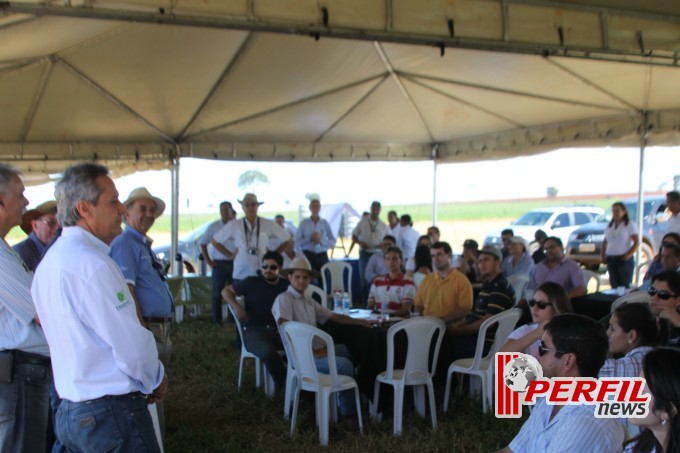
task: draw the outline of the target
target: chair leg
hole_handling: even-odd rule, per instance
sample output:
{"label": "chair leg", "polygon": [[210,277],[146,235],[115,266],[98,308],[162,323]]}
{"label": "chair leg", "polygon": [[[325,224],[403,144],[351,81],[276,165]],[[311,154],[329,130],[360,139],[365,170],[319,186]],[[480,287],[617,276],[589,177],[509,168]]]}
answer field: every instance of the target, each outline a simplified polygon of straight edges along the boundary
{"label": "chair leg", "polygon": [[260,388],[262,384],[262,378],[261,371],[262,367],[261,362],[259,358],[255,358],[256,381],[256,388]]}
{"label": "chair leg", "polygon": [[402,431],[403,402],[404,396],[404,387],[403,382],[394,381],[396,382],[393,385],[394,389],[393,428],[393,435],[401,435]]}
{"label": "chair leg", "polygon": [[414,400],[414,404],[416,412],[420,417],[426,417],[425,396],[425,389],[422,385],[417,385],[413,386]]}
{"label": "chair leg", "polygon": [[296,425],[296,421],[299,403],[300,395],[300,388],[296,386],[295,393],[295,394],[293,402],[293,411],[291,419],[291,427],[290,436],[292,437],[294,434]]}
{"label": "chair leg", "polygon": [[362,412],[360,403],[360,399],[358,387],[354,387],[355,395],[355,400],[356,404],[358,421],[359,425],[360,434],[364,435],[363,434]]}
{"label": "chair leg", "polygon": [[296,383],[297,377],[289,372],[287,375],[286,382],[284,401],[284,418],[288,418],[290,413],[290,408],[292,401],[292,397],[293,393]]}
{"label": "chair leg", "polygon": [[379,396],[380,390],[380,381],[376,380],[374,384],[374,394],[372,412],[373,413],[369,414],[372,418],[373,420],[377,422]]}
{"label": "chair leg", "polygon": [[444,399],[443,410],[445,413],[448,409],[449,401],[450,397],[451,383],[453,372],[450,368],[447,373],[447,378],[445,386],[445,392]]}
{"label": "chair leg", "polygon": [[330,397],[335,396],[323,389],[317,396],[319,403],[318,408],[320,412],[319,416],[320,420],[319,429],[320,444],[324,446],[328,445],[329,437],[329,433]]}
{"label": "chair leg", "polygon": [[244,359],[243,355],[241,355],[239,368],[238,385],[238,390],[239,392],[241,387],[242,381],[242,376]]}
{"label": "chair leg", "polygon": [[434,390],[431,378],[427,383],[427,388],[429,396],[429,401],[431,417],[433,430],[437,428],[437,423],[435,403],[434,394]]}

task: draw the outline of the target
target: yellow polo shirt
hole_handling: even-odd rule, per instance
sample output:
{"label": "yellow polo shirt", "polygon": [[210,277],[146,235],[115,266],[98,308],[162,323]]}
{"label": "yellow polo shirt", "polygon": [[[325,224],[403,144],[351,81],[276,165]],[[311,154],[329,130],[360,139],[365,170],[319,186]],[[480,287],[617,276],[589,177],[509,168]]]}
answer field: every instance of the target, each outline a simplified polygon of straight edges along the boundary
{"label": "yellow polo shirt", "polygon": [[421,283],[416,295],[415,306],[419,306],[423,307],[423,315],[436,317],[440,318],[450,314],[459,309],[464,308],[472,310],[473,304],[473,292],[472,287],[467,277],[457,270],[453,268],[446,278],[441,278],[437,272],[433,272],[426,276]]}

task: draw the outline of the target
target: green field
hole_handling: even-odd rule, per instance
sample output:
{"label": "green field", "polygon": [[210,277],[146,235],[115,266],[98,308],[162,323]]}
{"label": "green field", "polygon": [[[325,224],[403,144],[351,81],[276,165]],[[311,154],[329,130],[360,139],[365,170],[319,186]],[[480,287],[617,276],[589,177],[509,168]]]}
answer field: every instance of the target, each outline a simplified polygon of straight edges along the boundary
{"label": "green field", "polygon": [[[604,208],[610,206],[614,199],[605,197],[596,199],[564,199],[518,200],[479,202],[443,203],[438,205],[438,220],[443,221],[470,220],[503,219],[513,220],[532,209],[549,206],[570,205],[592,205]],[[383,206],[383,219],[389,210],[394,210],[401,215],[407,213],[411,215],[414,222],[430,222],[432,218],[432,204],[409,205]],[[180,236],[209,221],[215,220],[219,217],[215,214],[180,214],[179,223]],[[297,211],[260,211],[262,216],[272,218],[277,214],[281,214],[296,224],[300,223]],[[156,233],[171,232],[171,221],[169,213],[157,219],[154,229]],[[10,243],[16,242],[26,237],[18,227],[9,232],[7,238]]]}

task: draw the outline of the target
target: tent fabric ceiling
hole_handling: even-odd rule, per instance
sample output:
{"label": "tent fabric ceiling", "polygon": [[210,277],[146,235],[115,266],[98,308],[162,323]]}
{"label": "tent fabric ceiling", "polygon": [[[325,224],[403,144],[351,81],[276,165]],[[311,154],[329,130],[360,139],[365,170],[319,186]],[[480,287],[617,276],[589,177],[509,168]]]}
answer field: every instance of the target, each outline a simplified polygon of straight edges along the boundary
{"label": "tent fabric ceiling", "polygon": [[0,23],[0,160],[14,163],[30,176],[29,182],[40,182],[72,161],[96,159],[107,163],[120,175],[144,169],[169,167],[174,157],[188,156],[212,159],[287,161],[414,160],[463,161],[507,157],[569,146],[636,146],[646,120],[650,144],[673,145],[680,143],[680,101],[678,55],[680,48],[680,5],[673,0],[638,1],[434,0],[419,2],[403,0],[209,0],[74,2],[9,2]]}

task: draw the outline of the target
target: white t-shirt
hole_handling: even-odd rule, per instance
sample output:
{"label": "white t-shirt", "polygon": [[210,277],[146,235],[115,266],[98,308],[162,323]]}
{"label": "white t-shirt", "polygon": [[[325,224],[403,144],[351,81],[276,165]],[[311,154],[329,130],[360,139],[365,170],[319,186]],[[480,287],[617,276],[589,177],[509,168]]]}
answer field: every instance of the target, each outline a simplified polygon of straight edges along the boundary
{"label": "white t-shirt", "polygon": [[638,231],[637,227],[633,221],[629,221],[627,226],[623,223],[619,224],[618,227],[614,225],[605,227],[605,236],[607,243],[606,256],[612,256],[623,255],[629,250],[633,243],[631,236],[638,235]]}
{"label": "white t-shirt", "polygon": [[669,218],[668,218],[666,222],[667,228],[667,232],[674,232],[680,234],[680,214],[676,215],[671,214]]}

